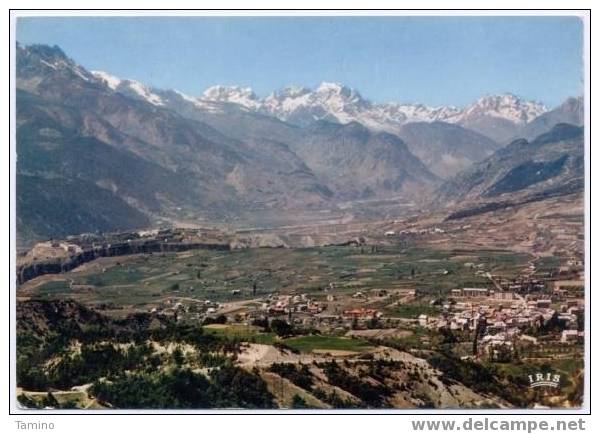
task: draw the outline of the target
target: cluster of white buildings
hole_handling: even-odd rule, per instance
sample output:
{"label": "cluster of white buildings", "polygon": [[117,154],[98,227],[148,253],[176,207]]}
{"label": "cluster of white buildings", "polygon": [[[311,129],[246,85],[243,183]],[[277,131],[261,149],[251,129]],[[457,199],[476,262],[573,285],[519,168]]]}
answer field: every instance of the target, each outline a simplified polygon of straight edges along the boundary
{"label": "cluster of white buildings", "polygon": [[557,308],[556,301],[548,297],[525,299],[510,291],[493,291],[483,288],[464,288],[452,290],[452,296],[456,302],[452,304],[448,303],[443,305],[444,313],[438,317],[430,317],[422,314],[418,319],[419,325],[433,329],[444,329],[474,333],[478,333],[477,345],[479,355],[484,354],[499,358],[513,350],[515,343],[537,345],[538,339],[525,333],[529,330],[546,325],[551,321],[556,321],[561,332],[560,336],[555,335],[553,340],[568,344],[583,342],[584,333],[577,330],[578,322],[584,308],[582,299],[566,299]]}
{"label": "cluster of white buildings", "polygon": [[176,298],[164,300],[158,307],[151,308],[149,312],[154,314],[172,316],[186,314],[186,317],[194,319],[201,319],[206,316],[215,315],[222,307],[221,303],[209,300],[182,301]]}
{"label": "cluster of white buildings", "polygon": [[446,232],[444,229],[437,227],[422,229],[406,229],[399,231],[388,230],[383,234],[387,237],[392,237],[398,235],[414,235],[437,234],[443,234]]}
{"label": "cluster of white buildings", "polygon": [[472,303],[457,303],[452,308],[453,312],[449,312],[437,318],[427,318],[427,323],[428,327],[437,329],[448,328],[451,330],[473,330],[477,327],[477,323],[481,321],[485,321],[486,329],[495,332],[502,332],[512,328],[520,329],[532,326],[545,324],[553,318],[557,311],[548,307],[542,307],[514,305],[509,307],[499,307],[483,305],[474,306]]}
{"label": "cluster of white buildings", "polygon": [[262,310],[267,312],[272,315],[283,315],[293,313],[302,313],[317,314],[323,311],[326,306],[321,303],[315,301],[306,294],[300,294],[298,295],[270,295],[262,305]]}

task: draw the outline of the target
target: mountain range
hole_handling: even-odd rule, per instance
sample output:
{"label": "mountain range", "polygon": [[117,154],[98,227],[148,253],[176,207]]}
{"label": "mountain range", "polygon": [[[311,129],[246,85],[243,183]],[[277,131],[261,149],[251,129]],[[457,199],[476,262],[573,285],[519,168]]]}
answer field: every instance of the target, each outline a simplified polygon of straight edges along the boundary
{"label": "mountain range", "polygon": [[355,121],[374,131],[382,131],[397,135],[406,143],[412,153],[421,158],[432,172],[443,179],[450,177],[518,137],[532,138],[546,131],[557,123],[564,122],[581,125],[583,118],[582,98],[570,98],[559,107],[549,111],[542,103],[522,99],[510,93],[484,96],[467,107],[459,108],[451,106],[431,107],[422,104],[388,103],[379,104],[371,102],[354,89],[335,83],[322,83],[313,90],[304,87],[290,86],[274,92],[265,98],[260,98],[248,87],[218,85],[210,87],[197,97],[171,91],[169,96],[163,90],[149,88],[138,82],[124,80],[103,72],[95,71],[95,75],[116,90],[151,103],[172,108],[175,100],[178,108],[183,100],[188,103],[187,115],[194,111],[229,114],[234,110],[239,110],[274,117],[288,124],[303,127],[321,121],[345,124]]}
{"label": "mountain range", "polygon": [[[205,90],[201,96],[196,97],[180,94],[185,98],[199,107],[218,111],[221,103],[235,104],[248,110],[276,117],[281,120],[296,125],[303,126],[321,120],[341,123],[358,122],[372,129],[397,133],[404,124],[412,122],[445,122],[466,127],[486,135],[498,142],[503,142],[518,135],[519,129],[549,110],[540,102],[524,100],[510,93],[484,96],[465,108],[449,106],[431,107],[421,104],[383,103],[374,103],[362,97],[358,90],[336,83],[324,82],[314,89],[303,87],[291,86],[275,91],[265,98],[260,98],[248,87],[215,85]],[[149,88],[136,81],[124,80],[100,71],[94,71],[95,75],[106,82],[112,88],[159,106],[166,104],[160,96],[160,91]]]}
{"label": "mountain range", "polygon": [[[553,110],[510,94],[483,97],[467,108],[443,107],[433,108],[418,104],[374,103],[362,97],[355,89],[324,82],[314,90],[290,86],[260,99],[249,88],[213,86],[196,98],[174,90],[152,88],[133,80],[122,79],[103,72],[86,70],[54,45],[17,46],[17,221],[19,242],[91,231],[103,231],[141,227],[168,221],[234,221],[242,215],[267,209],[282,213],[335,208],[342,201],[397,197],[401,201],[422,201],[435,192],[438,199],[446,196],[450,185],[464,185],[457,180],[506,149],[519,148],[517,137],[533,138],[562,123],[582,125],[582,98],[572,98]],[[569,158],[544,174],[576,169]]]}

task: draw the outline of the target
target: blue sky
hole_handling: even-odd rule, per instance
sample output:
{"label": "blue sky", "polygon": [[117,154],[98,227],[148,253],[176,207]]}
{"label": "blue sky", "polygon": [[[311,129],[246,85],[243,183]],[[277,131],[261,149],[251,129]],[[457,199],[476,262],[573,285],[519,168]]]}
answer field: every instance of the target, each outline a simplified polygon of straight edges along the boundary
{"label": "blue sky", "polygon": [[288,84],[313,87],[324,81],[339,82],[356,88],[366,97],[374,101],[420,102],[430,105],[465,105],[485,94],[509,92],[553,106],[570,96],[582,94],[582,24],[577,17],[144,17],[98,17],[25,17],[17,21],[17,40],[22,44],[42,43],[60,46],[69,56],[88,69],[97,69],[162,88],[174,88],[192,95],[199,95],[206,87],[216,84],[251,86],[260,97]]}

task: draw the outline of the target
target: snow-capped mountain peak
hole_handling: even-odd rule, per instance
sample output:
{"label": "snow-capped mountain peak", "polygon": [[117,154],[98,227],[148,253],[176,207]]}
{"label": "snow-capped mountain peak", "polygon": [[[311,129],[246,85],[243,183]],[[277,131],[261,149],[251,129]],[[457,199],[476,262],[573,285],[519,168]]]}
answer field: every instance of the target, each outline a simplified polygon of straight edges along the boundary
{"label": "snow-capped mountain peak", "polygon": [[458,122],[477,116],[488,116],[506,119],[517,124],[524,124],[530,122],[534,119],[548,110],[544,105],[538,102],[525,100],[511,93],[506,93],[499,95],[487,95],[480,98],[472,105],[466,108],[458,117]]}
{"label": "snow-capped mountain peak", "polygon": [[216,85],[206,89],[200,99],[216,102],[224,102],[237,104],[250,109],[259,109],[261,105],[261,102],[250,87]]}
{"label": "snow-capped mountain peak", "polygon": [[329,82],[323,82],[316,88],[315,92],[318,94],[329,95],[342,95],[347,97],[360,94],[352,88],[343,85],[339,83]]}

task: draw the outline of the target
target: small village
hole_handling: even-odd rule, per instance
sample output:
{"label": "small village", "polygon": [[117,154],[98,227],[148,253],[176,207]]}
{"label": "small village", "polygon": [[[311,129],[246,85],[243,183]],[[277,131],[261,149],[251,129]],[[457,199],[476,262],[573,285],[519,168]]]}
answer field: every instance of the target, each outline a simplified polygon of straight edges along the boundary
{"label": "small village", "polygon": [[[584,313],[584,285],[582,260],[571,256],[556,274],[538,273],[532,266],[525,269],[521,275],[512,280],[492,275],[471,263],[465,263],[472,271],[488,278],[489,286],[456,288],[440,296],[425,295],[414,289],[383,289],[359,290],[351,292],[339,290],[333,282],[318,293],[289,292],[285,293],[274,292],[264,296],[257,293],[256,285],[246,290],[232,289],[229,302],[202,301],[173,297],[151,309],[151,313],[176,316],[177,320],[205,323],[217,322],[249,326],[274,319],[284,320],[300,333],[346,336],[388,336],[399,330],[429,330],[440,333],[453,333],[461,341],[470,343],[469,349],[463,357],[508,362],[517,352],[538,353],[548,350],[569,351],[571,347],[581,347],[584,341],[583,323]],[[425,300],[428,312],[406,317],[390,314],[394,307],[402,305],[422,307]]]}

